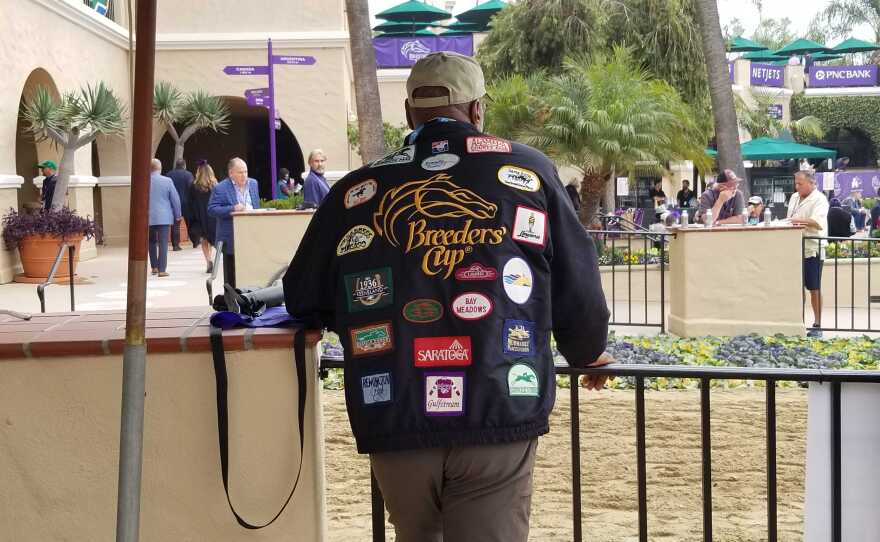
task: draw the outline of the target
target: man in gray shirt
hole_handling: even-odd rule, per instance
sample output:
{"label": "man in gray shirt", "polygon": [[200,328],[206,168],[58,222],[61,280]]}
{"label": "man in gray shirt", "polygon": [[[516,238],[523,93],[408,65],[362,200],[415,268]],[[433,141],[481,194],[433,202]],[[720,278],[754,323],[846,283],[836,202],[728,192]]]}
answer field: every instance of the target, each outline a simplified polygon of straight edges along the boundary
{"label": "man in gray shirt", "polygon": [[743,224],[744,195],[738,189],[740,180],[732,170],[726,168],[718,177],[714,185],[707,189],[700,197],[697,218],[697,222],[705,222],[706,211],[712,209],[713,224]]}

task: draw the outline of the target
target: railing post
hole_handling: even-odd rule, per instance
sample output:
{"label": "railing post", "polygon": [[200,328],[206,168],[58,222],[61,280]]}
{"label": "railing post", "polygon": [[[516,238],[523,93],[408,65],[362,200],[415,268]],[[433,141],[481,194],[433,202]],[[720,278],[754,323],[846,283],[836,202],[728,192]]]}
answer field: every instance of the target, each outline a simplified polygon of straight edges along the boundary
{"label": "railing post", "polygon": [[75,313],[75,292],[74,271],[74,267],[75,245],[70,244],[72,245],[68,245],[69,271],[69,278],[70,300],[70,311]]}
{"label": "railing post", "polygon": [[370,472],[371,488],[371,503],[372,509],[371,513],[373,537],[372,538],[373,542],[385,542],[385,536],[384,500],[371,466]]}
{"label": "railing post", "polygon": [[776,436],[776,403],[775,396],[776,384],[775,380],[766,380],[766,428],[767,478],[767,511],[768,533],[768,542],[777,542],[777,476],[776,455],[777,451]]}
{"label": "railing post", "polygon": [[832,495],[831,506],[832,542],[842,542],[842,506],[841,483],[841,385],[839,381],[831,382],[831,460],[832,484],[831,491]]}
{"label": "railing post", "polygon": [[582,530],[581,487],[580,441],[579,434],[580,429],[579,412],[579,379],[577,374],[571,373],[570,378],[570,416],[571,438],[572,470],[573,542],[582,542],[583,538]]}
{"label": "railing post", "polygon": [[666,236],[661,237],[660,260],[660,285],[661,289],[660,302],[660,330],[661,334],[665,334],[665,275],[666,269],[665,260],[666,240]]}
{"label": "railing post", "polygon": [[648,538],[647,521],[646,461],[645,410],[645,383],[643,377],[636,377],[636,428],[637,462],[638,506],[639,542],[647,542]]}
{"label": "railing post", "polygon": [[711,450],[710,391],[711,380],[704,376],[701,380],[701,435],[702,457],[702,481],[703,513],[703,542],[712,542],[712,479]]}

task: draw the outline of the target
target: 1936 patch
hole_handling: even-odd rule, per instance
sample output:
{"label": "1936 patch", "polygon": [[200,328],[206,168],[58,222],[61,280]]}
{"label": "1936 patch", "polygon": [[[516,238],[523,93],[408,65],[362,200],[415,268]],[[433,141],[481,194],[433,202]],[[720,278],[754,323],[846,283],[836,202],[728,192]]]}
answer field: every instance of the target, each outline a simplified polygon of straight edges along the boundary
{"label": "1936 patch", "polygon": [[391,322],[381,322],[351,329],[350,327],[349,332],[352,348],[352,356],[357,357],[378,354],[393,350],[393,335]]}
{"label": "1936 patch", "polygon": [[377,192],[378,185],[375,179],[369,179],[353,186],[345,193],[344,202],[345,209],[349,209],[365,203],[374,197]]}
{"label": "1936 patch", "polygon": [[344,275],[344,281],[347,297],[347,301],[349,312],[357,312],[370,309],[382,308],[393,303],[393,280],[391,267],[385,267]]}
{"label": "1936 patch", "polygon": [[337,246],[336,252],[337,256],[342,256],[354,252],[364,250],[370,246],[375,235],[372,229],[365,225],[357,225],[353,227],[342,237]]}

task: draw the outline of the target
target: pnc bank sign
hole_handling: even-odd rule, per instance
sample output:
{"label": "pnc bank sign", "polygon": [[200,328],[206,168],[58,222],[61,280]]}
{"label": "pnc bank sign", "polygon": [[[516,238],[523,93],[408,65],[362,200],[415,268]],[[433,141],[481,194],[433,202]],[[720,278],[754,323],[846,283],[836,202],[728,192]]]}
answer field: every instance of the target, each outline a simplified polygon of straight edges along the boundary
{"label": "pnc bank sign", "polygon": [[878,78],[878,70],[877,65],[867,65],[863,66],[833,66],[823,67],[815,66],[811,67],[809,75],[809,86],[815,88],[844,87],[870,87],[877,86]]}

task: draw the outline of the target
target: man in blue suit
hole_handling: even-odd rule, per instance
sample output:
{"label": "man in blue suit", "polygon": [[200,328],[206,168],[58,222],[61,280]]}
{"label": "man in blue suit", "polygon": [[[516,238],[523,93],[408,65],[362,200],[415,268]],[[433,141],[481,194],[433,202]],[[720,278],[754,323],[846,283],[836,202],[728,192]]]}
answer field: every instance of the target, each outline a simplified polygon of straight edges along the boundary
{"label": "man in blue suit", "polygon": [[182,219],[180,200],[172,180],[167,177],[161,175],[162,165],[158,159],[152,159],[151,164],[149,214],[149,257],[152,270],[152,274],[167,278],[167,247],[171,225]]}
{"label": "man in blue suit", "polygon": [[214,187],[208,205],[208,214],[217,219],[215,242],[224,241],[223,254],[224,282],[232,287],[236,287],[235,274],[234,242],[232,213],[260,208],[260,202],[257,181],[248,177],[247,164],[240,158],[231,158],[228,164],[228,177]]}

